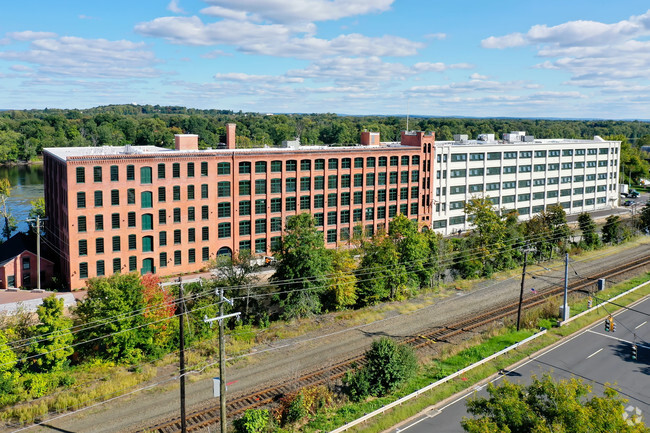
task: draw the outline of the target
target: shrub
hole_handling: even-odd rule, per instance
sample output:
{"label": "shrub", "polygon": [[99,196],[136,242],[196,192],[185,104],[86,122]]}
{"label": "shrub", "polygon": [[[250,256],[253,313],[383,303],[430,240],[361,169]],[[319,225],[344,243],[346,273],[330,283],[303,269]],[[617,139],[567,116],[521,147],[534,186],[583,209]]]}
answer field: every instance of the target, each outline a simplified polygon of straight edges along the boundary
{"label": "shrub", "polygon": [[234,421],[233,425],[236,433],[262,433],[268,431],[270,426],[272,425],[269,411],[265,409],[250,409],[245,411],[242,416]]}

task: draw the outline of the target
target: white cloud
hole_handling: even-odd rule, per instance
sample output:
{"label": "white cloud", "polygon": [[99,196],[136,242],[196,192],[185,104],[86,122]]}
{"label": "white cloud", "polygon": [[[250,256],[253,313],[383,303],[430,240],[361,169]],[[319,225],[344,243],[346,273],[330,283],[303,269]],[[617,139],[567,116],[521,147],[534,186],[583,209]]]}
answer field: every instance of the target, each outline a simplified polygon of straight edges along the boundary
{"label": "white cloud", "polygon": [[241,21],[248,20],[249,16],[248,12],[244,11],[239,11],[218,6],[211,6],[201,10],[200,12],[205,15],[229,19]]}
{"label": "white cloud", "polygon": [[167,10],[177,14],[184,14],[186,13],[179,4],[179,0],[170,0],[170,1],[167,7]]}
{"label": "white cloud", "polygon": [[[198,17],[160,17],[152,21],[137,24],[135,30],[144,35],[163,38],[174,44],[200,46],[233,45],[242,53],[308,59],[316,59],[329,56],[410,56],[416,54],[423,44],[395,36],[369,37],[359,34],[340,35],[330,40],[312,37],[316,27],[312,24],[302,24],[294,27],[278,24],[256,24],[249,21],[237,21],[225,19],[218,22],[206,24]],[[303,37],[296,37],[296,33],[303,33]]]}
{"label": "white cloud", "polygon": [[424,35],[424,38],[429,39],[442,40],[446,39],[447,35],[448,34],[442,33],[432,33]]}
{"label": "white cloud", "polygon": [[220,57],[232,57],[232,54],[221,50],[214,50],[207,53],[201,55],[202,58],[211,59],[217,58]]}
{"label": "white cloud", "polygon": [[154,53],[147,49],[144,43],[136,43],[124,40],[116,41],[111,41],[103,39],[88,39],[76,37],[56,37],[52,34],[47,38],[41,34],[36,39],[33,31],[29,34],[21,33],[23,37],[29,37],[31,41],[29,48],[23,51],[0,50],[0,59],[11,61],[18,61],[37,65],[39,73],[51,75],[68,76],[75,76],[89,78],[108,78],[151,77],[161,75],[153,66],[157,63]]}
{"label": "white cloud", "polygon": [[33,69],[25,65],[20,64],[16,64],[16,65],[9,66],[11,70],[22,73],[29,72],[33,72]]}
{"label": "white cloud", "polygon": [[488,78],[487,76],[476,73],[474,73],[470,75],[470,79],[475,80],[487,80]]}
{"label": "white cloud", "polygon": [[26,31],[20,32],[11,32],[6,34],[7,38],[17,41],[30,41],[34,40],[43,39],[53,38],[57,36],[57,33],[48,32]]}
{"label": "white cloud", "polygon": [[301,0],[297,1],[275,0],[206,0],[210,4],[235,11],[253,13],[261,19],[276,23],[314,22],[318,21],[337,20],[341,18],[372,13],[379,13],[389,10],[394,0]]}
{"label": "white cloud", "polygon": [[298,77],[272,76],[268,75],[254,75],[242,73],[219,73],[213,77],[218,81],[226,81],[248,83],[262,83],[266,84],[275,83],[302,83],[305,79]]}

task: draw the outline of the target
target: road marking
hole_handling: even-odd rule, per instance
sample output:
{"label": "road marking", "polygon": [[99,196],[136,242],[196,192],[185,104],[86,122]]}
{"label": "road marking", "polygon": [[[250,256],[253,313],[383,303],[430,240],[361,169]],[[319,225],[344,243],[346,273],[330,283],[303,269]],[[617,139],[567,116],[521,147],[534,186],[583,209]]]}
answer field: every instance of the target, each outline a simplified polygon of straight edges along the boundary
{"label": "road marking", "polygon": [[646,321],[645,321],[636,327],[634,328],[637,329],[646,324],[648,322]]}
{"label": "road marking", "polygon": [[603,350],[603,348],[602,348],[598,350],[587,357],[588,360],[590,358],[597,354]]}

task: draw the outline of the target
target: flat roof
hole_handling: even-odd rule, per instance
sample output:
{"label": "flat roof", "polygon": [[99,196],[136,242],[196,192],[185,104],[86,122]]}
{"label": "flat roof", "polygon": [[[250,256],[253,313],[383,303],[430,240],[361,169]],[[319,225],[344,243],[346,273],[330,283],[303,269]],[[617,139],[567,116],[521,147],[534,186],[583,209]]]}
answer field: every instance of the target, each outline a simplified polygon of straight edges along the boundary
{"label": "flat roof", "polygon": [[368,151],[382,149],[418,149],[418,147],[402,145],[398,142],[388,142],[377,145],[318,146],[303,145],[296,147],[265,147],[238,149],[216,149],[182,150],[169,149],[156,146],[134,146],[130,145],[124,146],[78,147],[67,147],[45,148],[44,151],[63,161],[90,158],[95,159],[131,156],[135,157],[142,156],[173,156],[193,154],[198,154],[218,156],[230,153],[246,154],[247,153],[268,152],[268,153],[330,151]]}
{"label": "flat roof", "polygon": [[597,136],[592,139],[566,139],[562,138],[554,139],[534,139],[530,141],[518,141],[496,140],[487,141],[477,140],[449,141],[436,141],[434,145],[455,146],[492,146],[515,145],[519,146],[526,145],[541,145],[564,144],[592,144],[615,143],[620,143],[620,141],[612,140],[605,140],[598,136]]}

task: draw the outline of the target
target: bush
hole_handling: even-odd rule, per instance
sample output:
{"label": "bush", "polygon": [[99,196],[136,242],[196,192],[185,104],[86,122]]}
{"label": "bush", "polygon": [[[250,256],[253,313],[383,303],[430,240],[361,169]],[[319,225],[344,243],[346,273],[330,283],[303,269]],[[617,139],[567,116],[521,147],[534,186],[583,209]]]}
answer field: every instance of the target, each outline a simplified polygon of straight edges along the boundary
{"label": "bush", "polygon": [[366,365],[346,378],[347,391],[350,398],[355,401],[360,401],[370,395],[383,396],[395,390],[415,373],[417,369],[417,360],[411,347],[399,345],[389,338],[384,337],[372,343],[371,350],[366,352]]}
{"label": "bush", "polygon": [[272,425],[269,411],[265,409],[250,409],[245,411],[241,418],[234,420],[233,425],[236,433],[262,433],[268,431],[270,426]]}

